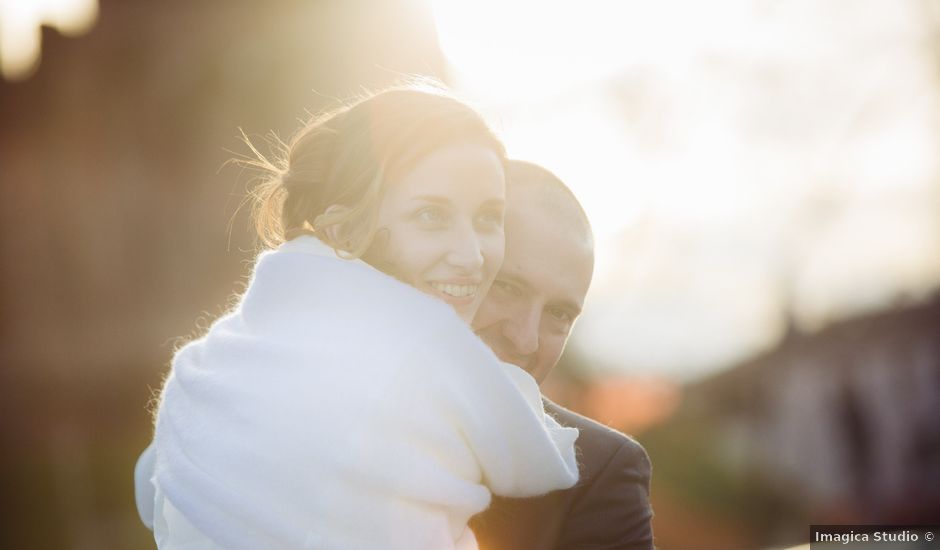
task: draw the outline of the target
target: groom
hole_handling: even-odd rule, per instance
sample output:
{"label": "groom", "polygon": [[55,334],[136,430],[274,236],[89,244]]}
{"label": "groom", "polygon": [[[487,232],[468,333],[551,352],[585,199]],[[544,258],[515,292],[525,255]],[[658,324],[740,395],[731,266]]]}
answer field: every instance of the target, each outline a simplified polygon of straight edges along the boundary
{"label": "groom", "polygon": [[[506,249],[503,265],[473,322],[474,329],[502,360],[522,367],[541,383],[560,358],[571,329],[580,311],[593,274],[594,253],[591,227],[577,199],[557,177],[542,167],[521,161],[510,161],[507,167]],[[563,425],[580,429],[577,445],[581,476],[577,486],[532,499],[494,498],[492,505],[470,522],[482,549],[652,549],[653,543],[649,498],[650,462],[644,450],[635,440],[546,400],[544,409]]]}

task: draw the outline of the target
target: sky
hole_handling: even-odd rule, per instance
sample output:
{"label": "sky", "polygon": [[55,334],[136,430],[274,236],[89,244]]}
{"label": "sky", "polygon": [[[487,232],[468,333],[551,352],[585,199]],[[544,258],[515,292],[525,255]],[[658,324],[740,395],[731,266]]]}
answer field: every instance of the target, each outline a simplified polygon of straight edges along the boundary
{"label": "sky", "polygon": [[923,298],[940,284],[940,184],[937,163],[940,58],[930,37],[940,18],[920,1],[787,1],[549,2],[484,0],[468,3],[441,0],[432,3],[440,41],[460,93],[484,111],[507,142],[510,156],[538,162],[560,175],[581,199],[598,236],[596,277],[572,343],[599,372],[652,373],[693,380],[777,344],[790,315],[802,330],[813,331],[833,321]]}

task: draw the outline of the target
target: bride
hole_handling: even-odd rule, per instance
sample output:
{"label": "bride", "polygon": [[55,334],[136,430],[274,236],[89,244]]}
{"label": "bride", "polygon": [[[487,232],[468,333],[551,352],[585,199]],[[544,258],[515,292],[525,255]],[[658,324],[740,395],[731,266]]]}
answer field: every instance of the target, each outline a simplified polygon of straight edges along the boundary
{"label": "bride", "polygon": [[503,253],[504,149],[477,112],[440,91],[394,87],[310,120],[290,143],[282,160],[264,164],[271,177],[255,191],[254,213],[260,237],[270,249],[259,255],[248,288],[231,311],[176,353],[157,408],[152,471],[146,466],[137,493],[153,503],[153,530],[160,548],[477,548],[467,520],[488,506],[491,494],[514,497],[532,496],[574,485],[578,474],[573,445],[578,431],[560,426],[544,413],[536,381],[518,367],[500,363],[468,326],[501,265]]}

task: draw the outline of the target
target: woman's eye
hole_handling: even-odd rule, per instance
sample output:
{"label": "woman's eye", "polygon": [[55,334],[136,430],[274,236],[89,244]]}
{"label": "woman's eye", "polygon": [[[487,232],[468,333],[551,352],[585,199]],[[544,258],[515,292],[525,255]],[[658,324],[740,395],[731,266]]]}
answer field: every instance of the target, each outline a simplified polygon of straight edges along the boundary
{"label": "woman's eye", "polygon": [[439,207],[426,207],[416,212],[415,219],[421,223],[431,225],[440,224],[446,222],[447,216],[445,212]]}
{"label": "woman's eye", "polygon": [[502,228],[504,221],[504,215],[502,209],[492,209],[481,212],[477,217],[477,223],[485,227],[492,228]]}
{"label": "woman's eye", "polygon": [[561,323],[569,324],[573,321],[573,317],[571,313],[564,309],[560,308],[550,308],[549,313],[553,319]]}

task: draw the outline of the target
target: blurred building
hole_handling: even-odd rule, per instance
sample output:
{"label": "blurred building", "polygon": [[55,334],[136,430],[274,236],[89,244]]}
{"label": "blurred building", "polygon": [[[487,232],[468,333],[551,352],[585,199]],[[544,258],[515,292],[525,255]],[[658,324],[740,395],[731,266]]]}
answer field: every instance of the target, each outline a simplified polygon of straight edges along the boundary
{"label": "blurred building", "polygon": [[272,131],[287,139],[306,116],[368,87],[382,87],[410,73],[443,77],[443,62],[428,9],[418,1],[279,0],[262,4],[217,1],[153,3],[140,0],[101,0],[98,20],[85,36],[67,37],[44,27],[41,64],[35,74],[21,82],[0,81],[0,533],[1,548],[153,548],[153,539],[135,516],[132,477],[133,462],[152,436],[147,403],[165,373],[176,339],[195,333],[217,315],[248,270],[255,244],[244,210],[237,209],[253,176],[225,163],[250,152],[240,138],[241,129],[265,152],[264,137]]}
{"label": "blurred building", "polygon": [[713,419],[720,427],[718,432],[723,452],[731,465],[760,472],[773,488],[806,504],[809,517],[816,523],[927,523],[940,521],[940,389],[940,293],[927,302],[835,323],[811,335],[791,331],[779,348],[687,389],[689,409]]}

